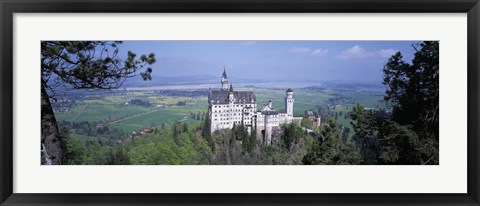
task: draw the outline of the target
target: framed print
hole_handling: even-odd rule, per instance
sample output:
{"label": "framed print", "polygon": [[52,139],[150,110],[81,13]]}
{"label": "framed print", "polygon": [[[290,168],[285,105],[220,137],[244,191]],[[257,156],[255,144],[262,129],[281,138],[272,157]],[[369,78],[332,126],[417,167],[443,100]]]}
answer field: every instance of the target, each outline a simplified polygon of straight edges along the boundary
{"label": "framed print", "polygon": [[313,204],[336,205],[373,204],[400,205],[479,205],[478,114],[478,1],[341,1],[202,1],[149,1],[137,2],[127,0],[76,2],[52,1],[2,1],[1,60],[2,64],[1,195],[1,205],[77,204],[94,205],[120,204],[191,205],[229,204],[258,205],[276,204],[283,205]]}

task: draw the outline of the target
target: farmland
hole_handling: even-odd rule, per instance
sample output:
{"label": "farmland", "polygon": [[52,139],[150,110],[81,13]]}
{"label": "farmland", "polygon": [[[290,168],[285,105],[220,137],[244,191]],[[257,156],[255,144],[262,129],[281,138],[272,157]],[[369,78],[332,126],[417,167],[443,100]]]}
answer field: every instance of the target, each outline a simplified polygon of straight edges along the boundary
{"label": "farmland", "polygon": [[[108,139],[116,140],[124,138],[133,132],[139,132],[146,128],[155,129],[153,128],[167,127],[173,123],[182,122],[192,125],[201,124],[206,117],[208,104],[205,90],[193,90],[186,88],[182,90],[159,91],[155,90],[138,90],[126,91],[120,90],[98,93],[92,92],[84,93],[79,97],[75,98],[76,106],[70,110],[56,113],[57,123],[68,122],[73,123],[88,122],[92,124],[92,128],[108,127],[108,132],[91,134],[77,129],[69,131],[76,137],[83,141],[92,140],[104,141]],[[329,88],[306,87],[295,89],[294,94],[295,101],[294,106],[294,116],[303,116],[306,110],[318,111],[321,106],[323,110],[327,109],[328,116],[336,117],[336,122],[350,128],[350,120],[347,114],[357,102],[367,107],[382,107],[382,93],[353,91],[349,90],[337,90]],[[279,111],[284,111],[285,88],[279,88],[239,87],[238,90],[254,90],[257,98],[257,108],[259,108],[269,100],[272,100],[274,108]],[[128,103],[133,99],[147,102],[152,106],[141,106]]]}

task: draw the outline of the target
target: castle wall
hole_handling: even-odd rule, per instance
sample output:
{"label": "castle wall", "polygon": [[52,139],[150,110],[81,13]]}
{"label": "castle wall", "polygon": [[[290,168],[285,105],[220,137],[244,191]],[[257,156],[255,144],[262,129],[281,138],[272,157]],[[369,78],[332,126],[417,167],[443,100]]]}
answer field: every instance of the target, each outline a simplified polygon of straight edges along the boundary
{"label": "castle wall", "polygon": [[217,130],[224,129],[232,129],[234,124],[238,125],[242,124],[249,127],[256,124],[253,119],[254,115],[254,112],[256,108],[256,104],[252,103],[248,104],[210,104],[209,108],[210,112],[209,113],[211,124],[211,131],[212,133]]}

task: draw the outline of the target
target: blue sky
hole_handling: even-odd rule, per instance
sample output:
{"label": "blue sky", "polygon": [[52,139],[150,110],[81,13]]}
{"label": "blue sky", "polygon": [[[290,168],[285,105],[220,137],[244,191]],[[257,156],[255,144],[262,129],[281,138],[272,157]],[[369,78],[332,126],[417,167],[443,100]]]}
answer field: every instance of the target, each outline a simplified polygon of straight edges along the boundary
{"label": "blue sky", "polygon": [[320,82],[333,81],[347,81],[381,83],[382,79],[382,67],[389,57],[397,51],[401,51],[406,61],[410,62],[413,57],[414,51],[412,47],[413,41],[125,41],[119,47],[121,55],[125,54],[129,50],[139,54],[155,53],[157,61],[153,66],[153,78],[163,76],[207,75],[220,76],[225,65],[228,75],[238,78],[259,79],[270,81],[316,81]]}

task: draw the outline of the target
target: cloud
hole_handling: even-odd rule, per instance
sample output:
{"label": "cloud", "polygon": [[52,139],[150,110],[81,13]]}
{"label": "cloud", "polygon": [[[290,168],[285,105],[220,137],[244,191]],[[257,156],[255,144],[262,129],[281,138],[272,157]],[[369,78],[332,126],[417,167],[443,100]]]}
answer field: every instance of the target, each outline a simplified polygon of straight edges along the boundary
{"label": "cloud", "polygon": [[319,57],[324,56],[329,52],[328,49],[324,49],[320,48],[316,49],[312,49],[307,47],[292,47],[290,50],[290,52],[294,53],[303,54],[308,54],[310,55]]}
{"label": "cloud", "polygon": [[381,57],[388,58],[390,57],[399,51],[400,50],[390,48],[388,49],[384,49],[379,51],[378,53]]}
{"label": "cloud", "polygon": [[307,53],[311,52],[311,49],[307,47],[294,47],[289,50],[293,53]]}
{"label": "cloud", "polygon": [[343,51],[335,57],[340,60],[357,59],[363,59],[372,57],[376,57],[387,58],[391,56],[397,52],[399,50],[393,48],[385,49],[378,51],[370,51],[363,48],[358,45],[356,45]]}
{"label": "cloud", "polygon": [[363,48],[358,45],[356,45],[343,51],[338,55],[337,54],[337,59],[345,60],[348,59],[363,59],[369,57],[370,57],[374,54],[371,52],[370,52]]}
{"label": "cloud", "polygon": [[323,56],[325,56],[329,51],[328,49],[324,49],[320,48],[318,49],[317,49],[310,53],[312,54],[312,55],[320,57]]}

